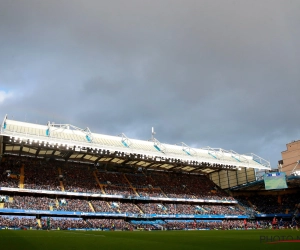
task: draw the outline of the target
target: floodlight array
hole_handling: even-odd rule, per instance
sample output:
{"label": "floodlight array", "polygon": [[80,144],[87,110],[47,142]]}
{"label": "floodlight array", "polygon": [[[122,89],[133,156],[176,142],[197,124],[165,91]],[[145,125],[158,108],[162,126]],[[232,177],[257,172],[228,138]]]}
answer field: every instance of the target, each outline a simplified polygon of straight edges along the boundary
{"label": "floodlight array", "polygon": [[112,150],[104,148],[86,146],[50,141],[34,139],[28,139],[20,137],[15,137],[9,136],[9,142],[13,144],[28,145],[52,149],[57,150],[75,152],[79,152],[89,154],[96,156],[98,160],[103,156],[108,157],[107,159],[111,160],[115,158],[124,159],[131,161],[136,160],[135,164],[141,161],[145,161],[143,165],[151,166],[157,163],[160,165],[169,164],[178,167],[190,166],[195,168],[195,170],[206,168],[215,169],[220,169],[237,170],[241,168],[237,165],[225,164],[219,164],[211,162],[205,161],[177,158],[173,157],[161,156],[139,153],[130,152],[126,152],[118,150]]}

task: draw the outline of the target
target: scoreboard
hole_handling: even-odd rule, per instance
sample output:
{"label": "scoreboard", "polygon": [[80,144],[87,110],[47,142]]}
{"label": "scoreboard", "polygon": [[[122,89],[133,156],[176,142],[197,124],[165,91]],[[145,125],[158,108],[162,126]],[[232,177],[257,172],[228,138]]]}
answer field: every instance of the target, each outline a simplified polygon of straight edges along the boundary
{"label": "scoreboard", "polygon": [[264,175],[264,180],[265,188],[266,190],[283,189],[287,188],[286,175],[284,172],[278,172],[274,173],[268,173]]}

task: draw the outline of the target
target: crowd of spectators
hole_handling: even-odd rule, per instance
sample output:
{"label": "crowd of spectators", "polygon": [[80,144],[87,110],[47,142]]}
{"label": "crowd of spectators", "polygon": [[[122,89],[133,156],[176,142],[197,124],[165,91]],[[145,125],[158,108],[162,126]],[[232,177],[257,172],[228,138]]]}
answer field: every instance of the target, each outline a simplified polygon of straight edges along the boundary
{"label": "crowd of spectators", "polygon": [[293,195],[289,194],[291,195],[282,195],[281,202],[281,206],[283,211],[286,210],[293,212],[297,210],[297,208],[300,208],[300,199],[299,194]]}
{"label": "crowd of spectators", "polygon": [[239,206],[243,208],[243,210],[247,213],[245,214],[252,215],[252,216],[256,213],[255,209],[255,205],[254,207],[250,201],[249,203],[249,199],[248,196],[240,195],[242,196],[238,196],[234,198],[238,201]]}
{"label": "crowd of spectators", "polygon": [[97,182],[93,173],[94,170],[95,172],[95,168],[90,165],[84,164],[72,163],[68,163],[68,166],[64,166],[62,169],[63,178],[63,182],[65,191],[75,192],[86,193],[101,193],[101,190]]}
{"label": "crowd of spectators", "polygon": [[203,206],[198,206],[206,211],[204,211],[202,209],[201,214],[207,214],[224,215],[245,215],[246,213],[246,211],[242,210],[237,206],[227,205],[201,205]]}
{"label": "crowd of spectators", "polygon": [[204,199],[227,200],[234,200],[234,198],[230,196],[225,192],[221,189],[217,188],[215,184],[205,176],[199,175],[193,175],[173,173],[152,173],[151,176],[155,186],[159,186],[166,195],[170,198]]}
{"label": "crowd of spectators", "polygon": [[[24,187],[29,189],[56,190],[61,191],[60,181],[63,181],[64,191],[91,193],[102,193],[94,174],[94,170],[99,181],[104,187],[105,194],[130,196],[153,197],[186,198],[219,199],[234,199],[216,187],[206,176],[169,173],[160,173],[150,172],[150,174],[138,173],[127,173],[125,174],[116,172],[100,171],[96,169],[96,166],[89,164],[69,162],[68,164],[58,161],[51,160],[47,161],[29,157],[24,157],[6,156],[1,164],[2,170],[14,170],[18,174],[12,176],[19,176],[21,164],[25,164],[25,179]],[[7,178],[7,174],[1,176],[1,182],[5,186],[11,186],[18,187],[19,181],[18,179]],[[62,176],[59,175],[59,167],[62,172]],[[138,193],[132,188],[138,188]]]}
{"label": "crowd of spectators", "polygon": [[278,201],[278,196],[266,195],[257,195],[253,196],[249,196],[247,199],[249,204],[252,204],[252,207],[256,212],[261,213],[269,214],[278,213],[285,213],[285,209],[284,208],[283,210]]}
{"label": "crowd of spectators", "polygon": [[57,191],[61,191],[59,180],[58,167],[63,163],[59,162],[53,162],[43,161],[39,159],[31,158],[23,158],[24,164],[24,188],[28,189],[49,190]]}
{"label": "crowd of spectators", "polygon": [[137,196],[137,194],[125,177],[123,173],[97,171],[96,174],[99,180],[99,181],[103,186],[103,187],[105,194],[114,195],[122,195],[126,197]]}
{"label": "crowd of spectators", "polygon": [[[118,207],[118,211],[122,213],[130,213],[137,214],[141,213],[141,210],[133,203],[125,202],[127,203],[123,202],[119,202],[117,203]],[[116,203],[114,202],[113,202],[111,203]],[[111,206],[112,208],[112,205]]]}
{"label": "crowd of spectators", "polygon": [[[39,224],[37,219],[32,216],[0,216],[0,228],[40,229],[48,229],[48,225],[47,221],[50,220],[50,229],[62,230],[73,229],[85,229],[114,230],[159,230],[163,229],[170,230],[199,230],[203,229],[216,230],[230,230],[253,229],[272,229],[272,220],[259,220],[261,221],[253,220],[247,221],[247,225],[245,228],[244,220],[172,220],[166,220],[155,223],[148,221],[143,221],[132,223],[132,224],[122,219],[90,219],[72,218],[50,217],[52,218],[42,217]],[[292,225],[290,220],[286,220],[281,223],[281,229],[288,228]]]}
{"label": "crowd of spectators", "polygon": [[19,184],[20,169],[22,165],[22,158],[17,156],[4,156],[0,161],[0,186],[4,187],[17,188],[18,188]]}
{"label": "crowd of spectators", "polygon": [[[55,218],[50,217],[50,229],[58,229],[62,230],[73,229],[86,229],[90,228],[106,230],[128,230],[132,228],[131,224],[121,219],[89,219],[87,220],[75,218]],[[47,223],[48,217],[43,217],[40,221],[40,227],[36,218],[28,216],[27,217],[7,216],[0,216],[0,228],[17,228],[48,229]]]}
{"label": "crowd of spectators", "polygon": [[110,206],[107,201],[99,200],[92,200],[90,201],[96,213],[97,212],[105,212],[110,213],[114,211]]}
{"label": "crowd of spectators", "polygon": [[105,185],[104,188],[105,193],[111,195],[122,195],[126,197],[131,196],[137,196],[133,189],[129,187],[114,186],[110,185]]}
{"label": "crowd of spectators", "polygon": [[[76,228],[77,229],[84,229],[89,228],[89,226],[83,219],[65,218],[50,218],[50,229],[57,229],[64,230]],[[42,218],[41,220],[41,224],[42,228],[47,228],[47,218]]]}
{"label": "crowd of spectators", "polygon": [[63,198],[65,199],[59,199],[58,204],[60,205],[54,210],[61,211],[70,211],[87,212],[93,212],[91,209],[87,200],[79,199],[67,199]]}
{"label": "crowd of spectators", "polygon": [[133,174],[126,174],[126,176],[128,180],[131,184],[133,187],[138,188],[144,188],[155,187],[154,184],[154,182],[150,176],[147,176],[142,173],[137,173]]}
{"label": "crowd of spectators", "polygon": [[166,205],[166,213],[169,214],[194,214],[198,213],[195,207],[196,206],[194,206],[187,204],[170,204]]}
{"label": "crowd of spectators", "polygon": [[166,214],[166,208],[163,204],[159,203],[137,203],[138,207],[146,214]]}
{"label": "crowd of spectators", "polygon": [[[244,221],[245,220],[207,220],[209,221],[201,220],[166,220],[163,225],[166,229],[171,230],[189,230],[194,229],[194,230],[198,229],[221,230],[225,230],[258,229],[273,229],[272,223],[272,219],[268,220],[250,220],[246,221],[246,227]],[[280,229],[285,229],[290,228],[291,224],[291,220],[286,220],[281,223]]]}
{"label": "crowd of spectators", "polygon": [[140,197],[166,197],[166,195],[162,192],[160,188],[145,188],[141,189],[137,189],[137,191]]}
{"label": "crowd of spectators", "polygon": [[6,202],[5,204],[5,208],[16,209],[21,209],[40,210],[50,210],[50,206],[52,206],[54,205],[56,200],[48,197],[32,196],[14,196],[12,200],[12,202]]}
{"label": "crowd of spectators", "polygon": [[143,212],[143,213],[150,214],[186,214],[190,215],[192,214],[215,215],[245,215],[246,213],[245,211],[241,210],[238,206],[220,205],[201,205],[179,204],[172,204],[150,203],[139,203],[136,205],[138,205]]}
{"label": "crowd of spectators", "polygon": [[107,172],[97,171],[96,174],[101,184],[107,184],[117,186],[115,185],[121,186],[128,187],[129,185],[128,181],[126,179],[123,174],[124,173],[111,172]]}
{"label": "crowd of spectators", "polygon": [[[72,211],[93,212],[93,207],[95,212],[117,213],[148,214],[192,214],[215,215],[242,215],[247,214],[247,211],[240,209],[240,207],[236,205],[200,204],[199,205],[189,204],[184,204],[176,203],[178,204],[162,203],[144,203],[140,202],[136,204],[128,201],[114,201],[94,200],[76,199],[56,198],[58,199],[40,196],[13,196],[13,202],[5,202],[5,208],[26,209],[45,210],[49,210],[52,206],[52,210],[65,211]],[[91,203],[92,207],[90,207],[89,202]]]}
{"label": "crowd of spectators", "polygon": [[35,217],[25,217],[7,216],[0,216],[0,228],[7,228],[5,227],[12,228],[37,228],[38,225]]}
{"label": "crowd of spectators", "polygon": [[282,195],[281,200],[279,196],[273,195],[267,195],[243,196],[238,196],[237,199],[239,201],[243,204],[247,203],[247,205],[257,213],[272,214],[276,214],[283,213],[281,214],[290,213],[295,213],[293,212],[297,210],[297,205],[298,203],[299,205],[300,201],[299,195],[292,194],[288,194],[286,195]]}
{"label": "crowd of spectators", "polygon": [[[179,220],[166,220],[166,224],[164,224],[164,227],[169,230],[188,230],[195,229],[193,230],[199,229],[220,230],[240,229],[244,229],[244,221],[242,220],[218,220],[214,221],[194,220],[181,221]],[[248,228],[256,228],[255,223],[251,222],[248,222]]]}

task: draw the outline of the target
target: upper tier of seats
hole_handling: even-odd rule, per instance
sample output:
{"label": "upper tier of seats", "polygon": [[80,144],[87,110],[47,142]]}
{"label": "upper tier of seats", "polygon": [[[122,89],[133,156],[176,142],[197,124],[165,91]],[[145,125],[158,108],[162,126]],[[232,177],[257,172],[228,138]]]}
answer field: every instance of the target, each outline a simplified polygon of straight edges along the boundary
{"label": "upper tier of seats", "polygon": [[[227,193],[216,187],[216,185],[204,175],[181,174],[158,172],[150,172],[146,174],[142,172],[134,173],[128,173],[104,171],[101,167],[88,164],[70,162],[52,161],[47,161],[40,159],[27,157],[9,156],[4,156],[0,166],[1,177],[0,182],[0,186],[5,187],[18,187],[26,189],[48,190],[59,191],[66,191],[82,193],[89,193],[108,194],[129,196],[179,198],[183,198],[225,200],[235,200],[227,194]],[[10,174],[6,173],[10,170]]]}

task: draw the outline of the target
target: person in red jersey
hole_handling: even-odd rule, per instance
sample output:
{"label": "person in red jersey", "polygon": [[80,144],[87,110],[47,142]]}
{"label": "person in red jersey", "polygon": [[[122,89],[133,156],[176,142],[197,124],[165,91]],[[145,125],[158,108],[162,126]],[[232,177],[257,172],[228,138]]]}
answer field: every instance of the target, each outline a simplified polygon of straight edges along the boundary
{"label": "person in red jersey", "polygon": [[196,220],[194,220],[193,225],[193,229],[196,229]]}
{"label": "person in red jersey", "polygon": [[276,229],[277,224],[278,222],[276,217],[274,217],[272,221],[272,228],[275,229]]}

